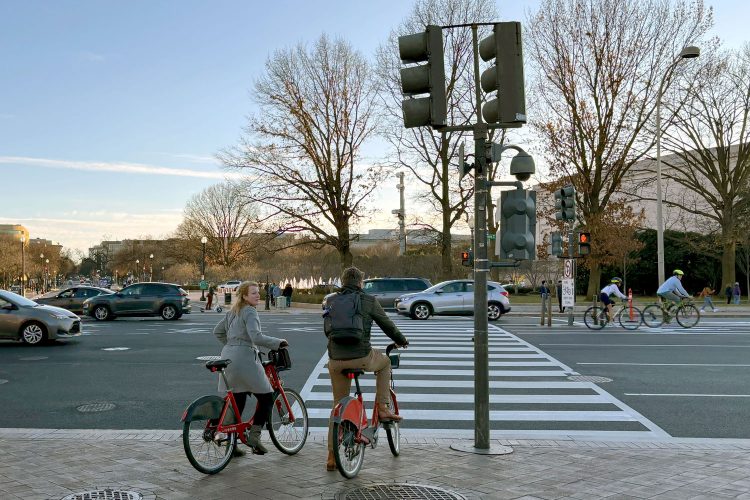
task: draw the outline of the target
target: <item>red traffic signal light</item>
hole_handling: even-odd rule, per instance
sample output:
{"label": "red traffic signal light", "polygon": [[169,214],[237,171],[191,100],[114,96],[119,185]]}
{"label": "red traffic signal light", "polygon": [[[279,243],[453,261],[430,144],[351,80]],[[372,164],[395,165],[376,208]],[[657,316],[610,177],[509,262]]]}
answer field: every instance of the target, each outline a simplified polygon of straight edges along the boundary
{"label": "red traffic signal light", "polygon": [[473,266],[473,252],[471,251],[462,251],[461,254],[462,265],[465,266],[469,266],[467,267]]}
{"label": "red traffic signal light", "polygon": [[591,245],[590,247],[591,240],[591,236],[589,232],[578,232],[578,251],[579,255],[589,255],[591,252]]}

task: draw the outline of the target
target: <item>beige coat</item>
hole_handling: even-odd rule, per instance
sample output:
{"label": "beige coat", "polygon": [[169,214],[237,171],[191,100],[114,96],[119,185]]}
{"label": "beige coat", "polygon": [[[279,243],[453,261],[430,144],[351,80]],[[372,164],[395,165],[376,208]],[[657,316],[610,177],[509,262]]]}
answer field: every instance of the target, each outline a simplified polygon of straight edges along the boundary
{"label": "beige coat", "polygon": [[[272,389],[259,358],[258,353],[258,347],[263,347],[274,350],[278,349],[281,339],[264,335],[261,330],[261,326],[257,311],[253,306],[245,305],[237,316],[230,310],[216,326],[213,332],[223,346],[221,353],[221,358],[231,360],[225,371],[228,383],[233,392],[270,393]],[[227,391],[220,376],[219,381],[219,392],[223,394]]]}

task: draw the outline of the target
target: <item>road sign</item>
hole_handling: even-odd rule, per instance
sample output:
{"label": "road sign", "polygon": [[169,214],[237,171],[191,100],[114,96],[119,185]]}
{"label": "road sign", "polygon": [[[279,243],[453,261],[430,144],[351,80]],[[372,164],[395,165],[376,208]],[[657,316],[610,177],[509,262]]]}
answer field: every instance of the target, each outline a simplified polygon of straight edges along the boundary
{"label": "road sign", "polygon": [[572,259],[565,259],[564,264],[564,273],[563,277],[566,278],[573,278],[573,263]]}
{"label": "road sign", "polygon": [[201,280],[199,286],[201,290],[207,290],[208,288],[208,284],[205,280]]}
{"label": "road sign", "polygon": [[562,304],[563,308],[574,307],[575,303],[575,296],[574,279],[570,278],[563,278],[562,281]]}

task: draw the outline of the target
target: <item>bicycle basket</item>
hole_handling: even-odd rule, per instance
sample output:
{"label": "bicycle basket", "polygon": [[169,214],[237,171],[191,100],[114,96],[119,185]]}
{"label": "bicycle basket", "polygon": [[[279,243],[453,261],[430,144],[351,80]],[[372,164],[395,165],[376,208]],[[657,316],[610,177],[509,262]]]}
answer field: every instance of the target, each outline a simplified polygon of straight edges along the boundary
{"label": "bicycle basket", "polygon": [[277,371],[281,371],[290,369],[292,365],[290,356],[286,348],[281,348],[277,350],[269,352],[269,356],[275,367],[276,367]]}

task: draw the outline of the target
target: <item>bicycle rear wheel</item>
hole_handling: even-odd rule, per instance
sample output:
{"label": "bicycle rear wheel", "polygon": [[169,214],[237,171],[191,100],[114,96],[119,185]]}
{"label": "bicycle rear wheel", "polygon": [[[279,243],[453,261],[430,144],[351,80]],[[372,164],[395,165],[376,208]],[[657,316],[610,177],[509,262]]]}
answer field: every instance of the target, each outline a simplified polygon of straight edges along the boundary
{"label": "bicycle rear wheel", "polygon": [[617,316],[617,319],[621,327],[622,327],[628,330],[634,330],[639,327],[643,320],[643,314],[637,307],[633,306],[632,309],[632,316],[631,314],[630,307],[626,307],[620,310]]}
{"label": "bicycle rear wheel", "polygon": [[[381,422],[387,434],[388,444],[393,456],[398,456],[400,453],[400,422],[392,421]],[[394,396],[391,394],[390,410],[398,414],[396,410],[397,406],[394,401]]]}
{"label": "bicycle rear wheel", "polygon": [[653,328],[657,328],[661,326],[664,322],[664,313],[661,308],[658,304],[652,304],[643,309],[643,322],[649,327]]}
{"label": "bicycle rear wheel", "polygon": [[361,468],[363,463],[365,448],[364,443],[356,441],[357,427],[353,422],[344,419],[342,422],[333,424],[333,438],[334,436],[333,450],[336,464],[341,474],[347,478],[353,478],[357,475]]}
{"label": "bicycle rear wheel", "polygon": [[295,420],[290,422],[289,414],[281,393],[277,393],[273,402],[267,426],[271,440],[278,450],[287,455],[293,455],[299,452],[306,442],[308,431],[308,411],[302,398],[295,390],[285,389],[286,397]]}
{"label": "bicycle rear wheel", "polygon": [[686,328],[690,328],[696,326],[700,320],[700,313],[698,309],[692,304],[684,304],[678,308],[676,314],[676,320],[682,327]]}
{"label": "bicycle rear wheel", "polygon": [[588,308],[584,314],[584,323],[589,329],[596,330],[602,329],[606,325],[607,319],[607,314],[606,310],[598,306],[593,306]]}
{"label": "bicycle rear wheel", "polygon": [[217,432],[217,424],[206,417],[184,422],[183,429],[183,445],[188,460],[195,469],[206,474],[216,474],[225,468],[231,460],[237,444],[237,433],[228,434]]}

